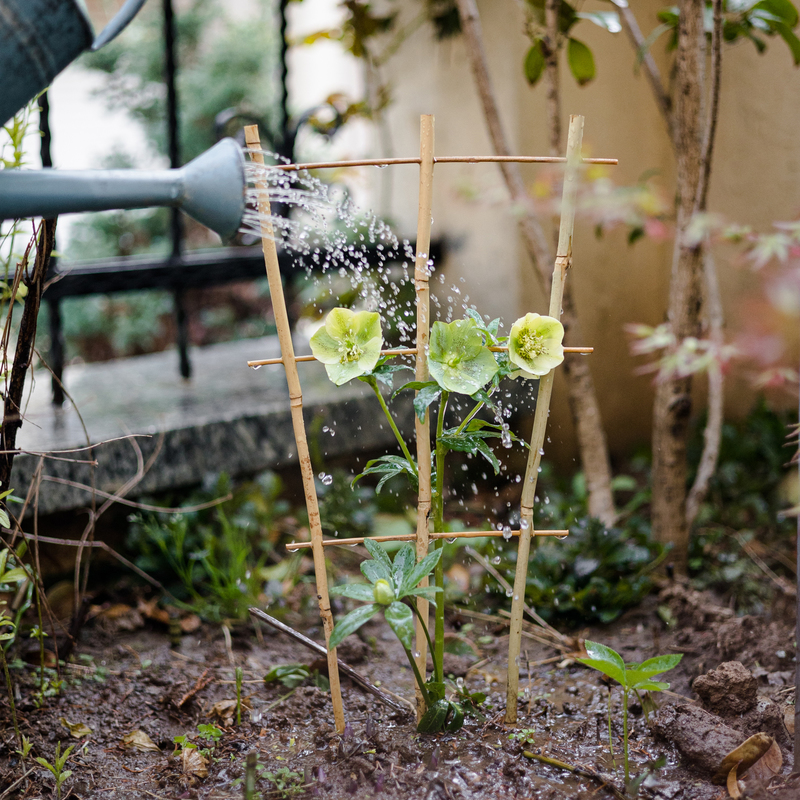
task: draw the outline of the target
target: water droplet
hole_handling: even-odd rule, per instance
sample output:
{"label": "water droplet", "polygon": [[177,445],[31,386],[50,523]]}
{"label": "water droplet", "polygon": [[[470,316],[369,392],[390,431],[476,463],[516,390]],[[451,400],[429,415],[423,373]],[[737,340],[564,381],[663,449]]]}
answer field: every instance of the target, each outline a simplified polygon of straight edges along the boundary
{"label": "water droplet", "polygon": [[501,555],[500,557],[499,555],[492,558],[491,561],[492,564],[497,565],[501,563]]}
{"label": "water droplet", "polygon": [[521,531],[522,530],[527,530],[529,527],[529,523],[527,519],[521,519],[520,524]]}
{"label": "water droplet", "polygon": [[545,451],[544,452],[544,448],[539,448],[538,453],[541,456],[543,456]]}
{"label": "water droplet", "polygon": [[507,526],[503,526],[502,531],[502,535],[504,540],[507,541],[511,539],[512,535],[511,529]]}
{"label": "water droplet", "polygon": [[327,486],[331,485],[333,479],[332,475],[321,472],[318,476],[320,480],[323,484]]}
{"label": "water droplet", "polygon": [[416,650],[418,651],[414,651],[414,658],[416,659],[420,658],[421,654],[420,651]]}
{"label": "water droplet", "polygon": [[505,591],[506,597],[511,597],[513,593],[513,589],[509,588]]}

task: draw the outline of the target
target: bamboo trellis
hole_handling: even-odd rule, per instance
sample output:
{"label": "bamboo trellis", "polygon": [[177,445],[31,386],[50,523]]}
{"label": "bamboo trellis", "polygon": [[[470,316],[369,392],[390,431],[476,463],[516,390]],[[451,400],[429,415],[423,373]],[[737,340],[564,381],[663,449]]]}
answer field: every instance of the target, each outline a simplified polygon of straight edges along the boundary
{"label": "bamboo trellis", "polygon": [[[432,217],[431,213],[434,164],[443,163],[484,163],[509,162],[566,164],[558,245],[551,287],[549,315],[559,319],[565,278],[571,264],[578,171],[581,164],[617,164],[617,159],[581,159],[583,116],[571,116],[566,157],[496,156],[468,156],[440,157],[434,155],[434,116],[421,116],[419,157],[275,165],[279,170],[300,170],[372,165],[418,164],[420,168],[417,235],[414,276],[417,318],[416,347],[381,351],[382,355],[415,356],[415,381],[428,380],[426,355],[430,329],[429,256]],[[429,413],[422,422],[414,415],[419,479],[416,532],[412,534],[370,537],[375,541],[415,541],[417,561],[426,555],[431,541],[488,537],[518,538],[519,544],[511,614],[509,645],[506,722],[516,723],[521,630],[528,560],[532,536],[567,536],[568,530],[533,530],[533,504],[552,391],[554,371],[540,379],[522,496],[519,530],[431,533],[428,526],[431,509],[431,450]],[[293,425],[309,517],[310,541],[287,544],[288,550],[312,549],[319,607],[327,644],[333,628],[324,552],[327,547],[363,543],[363,538],[323,539],[315,485],[302,412],[302,394],[296,363],[316,360],[311,356],[295,356],[279,269],[276,243],[270,219],[269,195],[266,180],[257,181],[263,252],[282,357],[248,361],[250,367],[282,364],[287,376]],[[345,719],[335,650],[328,649],[328,665],[336,731],[344,732]],[[252,161],[264,164],[257,126],[247,126],[244,134]],[[427,640],[418,620],[415,657],[421,674],[426,674]],[[419,618],[429,620],[428,601],[418,597]],[[565,353],[592,353],[592,347],[564,347]],[[425,707],[417,686],[417,712],[419,718]]]}

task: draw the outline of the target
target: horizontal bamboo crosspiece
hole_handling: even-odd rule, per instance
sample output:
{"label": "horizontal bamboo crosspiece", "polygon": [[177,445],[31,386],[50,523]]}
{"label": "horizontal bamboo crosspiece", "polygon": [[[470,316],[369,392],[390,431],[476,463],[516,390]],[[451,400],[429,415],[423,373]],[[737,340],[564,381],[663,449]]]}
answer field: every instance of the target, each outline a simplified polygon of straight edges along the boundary
{"label": "horizontal bamboo crosspiece", "polygon": [[[429,540],[435,540],[444,539],[448,541],[465,538],[472,538],[501,537],[508,539],[520,536],[521,531],[519,529],[508,531],[487,530],[483,531],[466,531],[435,533],[429,533]],[[366,538],[376,542],[401,541],[416,541],[416,534],[397,534],[391,535],[368,537],[357,537],[342,539],[323,539],[322,546],[351,546],[362,544]],[[539,536],[563,538],[569,534],[569,530],[537,530],[532,533],[533,536]],[[294,542],[286,545],[286,549],[292,552],[312,547],[312,542]]]}
{"label": "horizontal bamboo crosspiece", "polygon": [[[398,158],[363,159],[357,160],[280,164],[270,165],[275,168],[287,171],[297,171],[323,169],[332,169],[364,166],[421,165],[421,157],[402,157]],[[448,156],[440,157],[433,157],[433,164],[462,163],[566,163],[567,159],[563,157],[551,156]],[[606,165],[613,166],[618,165],[618,159],[612,158],[587,158],[582,160],[582,164],[593,165]]]}
{"label": "horizontal bamboo crosspiece", "polygon": [[[276,358],[247,361],[247,365],[252,368],[264,366],[276,365],[284,363],[283,357],[274,357]],[[381,350],[381,356],[394,356],[417,355],[417,348],[403,348],[392,350]],[[565,347],[563,348],[565,354],[578,354],[587,355],[594,352],[594,347]],[[315,356],[311,355],[294,356],[295,362],[311,362],[317,360]],[[502,352],[507,351],[508,347],[496,347],[492,346],[487,349],[496,352]]]}

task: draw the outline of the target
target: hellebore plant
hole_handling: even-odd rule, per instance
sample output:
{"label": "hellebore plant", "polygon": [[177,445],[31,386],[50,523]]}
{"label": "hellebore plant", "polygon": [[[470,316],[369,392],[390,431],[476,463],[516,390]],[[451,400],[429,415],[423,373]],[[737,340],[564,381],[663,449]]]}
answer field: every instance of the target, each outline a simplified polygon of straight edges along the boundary
{"label": "hellebore plant", "polygon": [[[500,319],[486,323],[478,313],[468,309],[466,318],[447,323],[433,322],[427,356],[430,381],[409,381],[394,392],[392,399],[403,390],[415,390],[414,411],[422,422],[429,407],[438,400],[434,458],[432,505],[432,531],[444,532],[443,508],[446,453],[456,451],[484,457],[497,475],[501,464],[486,440],[500,438],[505,448],[518,440],[510,431],[492,397],[504,377],[538,379],[563,362],[563,325],[554,318],[531,313],[513,323],[509,337],[499,337]],[[356,377],[373,388],[403,454],[382,456],[369,462],[353,483],[368,475],[381,475],[376,492],[391,478],[404,474],[417,490],[419,469],[395,423],[377,383],[393,386],[394,372],[408,367],[389,365],[391,356],[380,357],[382,337],[378,314],[335,309],[329,313],[324,326],[311,339],[312,353],[325,364],[332,382],[340,385]],[[410,655],[413,613],[401,599],[412,595],[428,596],[427,591],[409,592],[417,583],[398,583],[369,566],[371,586],[340,587],[333,592],[372,604],[350,613],[335,626],[339,641],[384,607],[386,618]],[[425,574],[435,567],[435,586],[430,590],[436,602],[434,642],[431,646],[434,668],[432,679],[425,687],[414,663],[415,675],[428,708],[418,728],[428,733],[462,723],[464,714],[458,705],[444,701],[444,620],[443,569],[440,556],[443,543],[439,538],[432,553],[420,562],[420,566],[433,556]],[[456,427],[445,428],[448,402],[452,393],[469,396],[476,404]],[[491,409],[497,421],[492,422],[476,417],[485,406]],[[404,574],[406,559],[414,560],[410,546],[401,559],[398,574]],[[374,542],[369,552],[377,562],[376,547],[388,563],[388,559]]]}
{"label": "hellebore plant", "polygon": [[444,700],[444,682],[426,682],[420,673],[412,651],[415,636],[414,615],[418,617],[433,652],[427,628],[413,601],[403,603],[403,599],[421,596],[432,601],[441,590],[438,586],[417,586],[440,563],[442,551],[437,549],[417,563],[413,546],[406,544],[397,551],[393,563],[379,543],[366,539],[364,544],[372,558],[361,563],[361,571],[370,583],[364,584],[347,584],[332,588],[329,594],[342,596],[368,603],[350,612],[337,622],[330,637],[329,647],[334,648],[347,636],[355,631],[377,614],[381,613],[402,644],[428,710],[421,720],[418,729],[422,732],[434,732],[444,729],[450,731],[458,730],[463,723],[463,712],[457,704]]}

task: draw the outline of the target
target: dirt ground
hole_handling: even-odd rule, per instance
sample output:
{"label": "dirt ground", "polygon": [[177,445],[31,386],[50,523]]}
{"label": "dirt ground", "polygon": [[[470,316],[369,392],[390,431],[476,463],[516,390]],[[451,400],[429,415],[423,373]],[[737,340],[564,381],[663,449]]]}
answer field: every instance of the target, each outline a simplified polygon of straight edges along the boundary
{"label": "dirt ground", "polygon": [[[343,738],[335,734],[329,697],[309,680],[295,689],[262,678],[275,665],[295,663],[324,668],[307,649],[268,627],[224,629],[206,624],[180,636],[133,607],[106,605],[84,628],[72,663],[62,670],[62,690],[36,707],[37,674],[32,667],[15,670],[20,730],[33,746],[26,759],[19,756],[4,688],[0,700],[0,800],[56,797],[53,775],[33,757],[54,761],[57,743],[75,746],[63,768],[72,772],[63,782],[61,797],[112,800],[244,797],[243,772],[248,754],[258,754],[256,797],[383,798],[438,800],[619,797],[623,787],[621,692],[611,691],[611,722],[616,768],[609,753],[609,687],[598,673],[528,637],[524,638],[519,725],[504,726],[504,682],[507,630],[502,620],[479,622],[453,611],[447,620],[452,631],[471,623],[466,636],[476,643],[478,656],[448,656],[446,670],[472,690],[488,693],[482,721],[471,717],[457,734],[417,735],[412,713],[392,710],[345,678],[343,688],[348,727]],[[666,653],[684,653],[683,662],[666,676],[672,688],[661,696],[652,731],[637,701],[630,704],[631,773],[664,755],[667,763],[643,780],[639,796],[665,800],[709,800],[728,796],[724,785],[713,784],[708,753],[698,755],[674,728],[702,730],[705,723],[739,741],[766,728],[781,751],[783,765],[740,782],[745,797],[800,799],[800,776],[790,776],[791,742],[784,719],[793,721],[794,662],[792,612],[778,602],[769,618],[737,617],[710,598],[674,584],[608,626],[580,633],[616,648],[629,663]],[[412,676],[396,638],[383,623],[370,623],[340,647],[340,658],[375,683],[406,700],[414,700]],[[243,669],[246,701],[241,726],[232,717],[235,666]],[[322,638],[317,618],[288,617],[287,623],[318,641]],[[691,686],[699,676],[732,660],[742,665],[713,673],[705,682],[703,703]],[[593,772],[590,778],[535,760],[532,753]],[[215,724],[210,741],[200,736],[206,724]],[[682,725],[680,715],[706,715]],[[176,735],[197,747],[175,746]]]}

